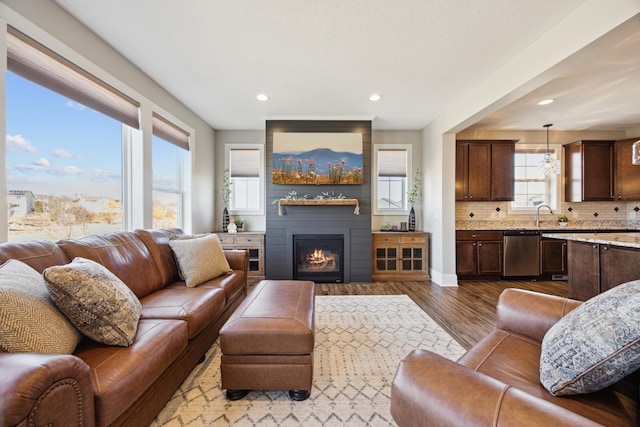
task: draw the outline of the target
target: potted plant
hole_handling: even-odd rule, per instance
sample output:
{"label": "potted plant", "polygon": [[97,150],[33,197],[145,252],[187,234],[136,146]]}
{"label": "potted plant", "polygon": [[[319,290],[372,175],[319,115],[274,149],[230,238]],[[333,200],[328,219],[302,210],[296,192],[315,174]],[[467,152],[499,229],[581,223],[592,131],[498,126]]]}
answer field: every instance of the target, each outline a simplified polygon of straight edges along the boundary
{"label": "potted plant", "polygon": [[244,220],[241,218],[235,218],[235,223],[237,227],[237,231],[240,232],[244,231]]}
{"label": "potted plant", "polygon": [[568,223],[568,218],[567,216],[563,214],[558,216],[558,225],[562,227],[566,227]]}

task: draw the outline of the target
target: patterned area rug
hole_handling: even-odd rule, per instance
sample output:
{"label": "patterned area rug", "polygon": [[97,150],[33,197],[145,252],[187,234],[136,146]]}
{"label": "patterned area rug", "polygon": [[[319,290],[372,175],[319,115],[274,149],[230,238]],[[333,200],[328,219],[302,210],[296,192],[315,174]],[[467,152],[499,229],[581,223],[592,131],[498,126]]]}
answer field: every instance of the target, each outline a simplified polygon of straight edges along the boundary
{"label": "patterned area rug", "polygon": [[232,402],[227,400],[220,386],[220,353],[218,341],[210,348],[205,362],[197,366],[153,422],[152,427],[195,426],[391,426],[395,425],[389,412],[391,384],[400,360],[415,348],[428,349],[453,360],[464,354],[464,349],[427,315],[406,295],[394,296],[316,296],[316,341],[314,353],[314,386],[308,399],[301,402],[292,401],[287,391],[253,391],[241,400]]}

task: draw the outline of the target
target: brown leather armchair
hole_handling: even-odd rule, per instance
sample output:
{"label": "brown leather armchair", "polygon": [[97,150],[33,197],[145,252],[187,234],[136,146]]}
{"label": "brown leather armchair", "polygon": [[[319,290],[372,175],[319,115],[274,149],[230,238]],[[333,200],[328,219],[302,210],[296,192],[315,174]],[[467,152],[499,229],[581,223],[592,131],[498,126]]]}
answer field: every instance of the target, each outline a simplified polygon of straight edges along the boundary
{"label": "brown leather armchair", "polygon": [[541,342],[548,329],[562,317],[579,305],[579,301],[522,290],[508,289],[501,294],[497,308],[497,322],[495,330],[465,353],[456,363],[426,350],[415,350],[401,362],[393,382],[391,396],[391,414],[399,426],[581,426],[636,426],[635,402],[629,407],[622,404],[619,393],[623,382],[595,393],[554,398],[540,383],[540,362]]}

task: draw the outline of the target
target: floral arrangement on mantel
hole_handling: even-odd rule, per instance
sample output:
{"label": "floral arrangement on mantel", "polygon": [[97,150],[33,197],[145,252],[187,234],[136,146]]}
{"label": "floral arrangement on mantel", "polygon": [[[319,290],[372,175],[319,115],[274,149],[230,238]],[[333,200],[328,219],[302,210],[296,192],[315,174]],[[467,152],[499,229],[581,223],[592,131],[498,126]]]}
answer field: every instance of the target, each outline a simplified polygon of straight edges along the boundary
{"label": "floral arrangement on mantel", "polygon": [[337,196],[332,192],[324,192],[320,195],[316,195],[314,199],[308,199],[307,194],[299,196],[296,191],[291,191],[283,198],[272,201],[272,204],[278,203],[278,215],[283,216],[282,208],[282,204],[289,204],[288,201],[308,201],[308,204],[319,204],[324,201],[328,202],[342,200],[348,202],[352,201],[352,204],[355,204],[354,214],[359,216],[359,203],[357,199],[349,199],[341,193]]}

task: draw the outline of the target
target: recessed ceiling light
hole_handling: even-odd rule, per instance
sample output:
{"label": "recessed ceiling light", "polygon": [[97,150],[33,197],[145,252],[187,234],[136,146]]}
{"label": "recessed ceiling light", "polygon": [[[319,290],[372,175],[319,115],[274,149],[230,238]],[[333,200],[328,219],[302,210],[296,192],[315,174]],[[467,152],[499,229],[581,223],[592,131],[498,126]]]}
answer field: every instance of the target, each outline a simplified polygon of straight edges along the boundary
{"label": "recessed ceiling light", "polygon": [[261,101],[265,101],[269,100],[269,96],[265,94],[258,94],[256,97],[257,100]]}
{"label": "recessed ceiling light", "polygon": [[382,97],[378,94],[372,94],[369,98],[370,101],[379,101]]}
{"label": "recessed ceiling light", "polygon": [[538,102],[537,105],[546,105],[550,104],[554,102],[554,99],[545,99]]}

